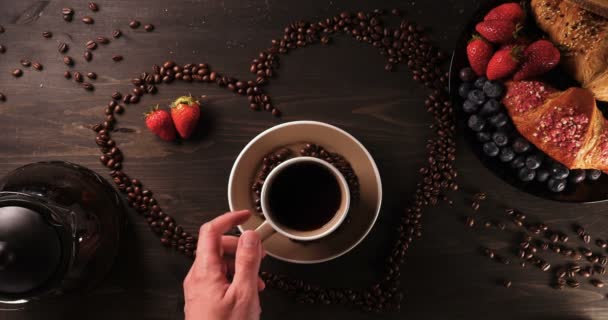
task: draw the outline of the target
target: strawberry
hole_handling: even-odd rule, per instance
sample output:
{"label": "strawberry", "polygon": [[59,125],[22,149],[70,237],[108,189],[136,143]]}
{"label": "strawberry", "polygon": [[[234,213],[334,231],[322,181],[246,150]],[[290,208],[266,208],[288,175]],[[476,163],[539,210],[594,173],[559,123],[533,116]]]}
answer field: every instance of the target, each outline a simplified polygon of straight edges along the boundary
{"label": "strawberry", "polygon": [[517,81],[527,79],[541,75],[553,69],[560,61],[560,52],[550,41],[544,40],[538,40],[527,47],[523,53],[521,68],[515,73],[513,79]]}
{"label": "strawberry", "polygon": [[181,96],[172,103],[171,110],[171,115],[175,124],[177,131],[182,138],[186,139],[190,137],[194,131],[199,121],[200,115],[200,107],[198,102],[191,96]]}
{"label": "strawberry", "polygon": [[158,136],[163,140],[168,141],[173,141],[176,137],[176,133],[174,125],[172,119],[170,115],[167,111],[163,110],[159,110],[158,105],[149,112],[145,114],[146,125],[148,129]]}
{"label": "strawberry", "polygon": [[512,21],[504,20],[490,20],[481,22],[476,25],[476,31],[489,41],[493,43],[503,44],[507,44],[513,42],[517,37],[518,33],[521,29],[521,25]]}
{"label": "strawberry", "polygon": [[494,50],[491,44],[482,38],[476,35],[474,35],[472,39],[467,46],[467,56],[471,67],[478,76],[486,75],[487,66],[494,52]]}
{"label": "strawberry", "polygon": [[522,23],[525,19],[526,14],[522,8],[518,3],[505,3],[494,8],[486,14],[483,21],[498,20],[505,20],[512,21],[516,23]]}
{"label": "strawberry", "polygon": [[521,54],[521,47],[516,45],[509,45],[502,48],[495,53],[491,59],[488,65],[487,72],[487,78],[490,80],[495,80],[507,77],[516,71],[519,65]]}

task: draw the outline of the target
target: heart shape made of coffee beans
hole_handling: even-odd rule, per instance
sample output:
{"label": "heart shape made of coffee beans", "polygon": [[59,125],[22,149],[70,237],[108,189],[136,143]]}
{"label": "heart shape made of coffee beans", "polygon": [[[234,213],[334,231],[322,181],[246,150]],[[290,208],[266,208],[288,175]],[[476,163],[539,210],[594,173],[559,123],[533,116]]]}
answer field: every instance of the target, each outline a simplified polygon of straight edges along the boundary
{"label": "heart shape made of coffee beans", "polygon": [[[173,248],[189,257],[196,256],[197,236],[188,232],[160,207],[151,190],[144,188],[141,181],[131,177],[122,170],[123,154],[111,136],[118,116],[125,111],[124,104],[137,103],[144,94],[156,94],[158,84],[179,80],[187,82],[214,83],[240,95],[247,96],[250,108],[255,111],[264,110],[279,118],[282,112],[274,106],[270,97],[262,88],[277,74],[279,55],[285,55],[294,50],[319,43],[327,45],[335,34],[347,34],[362,42],[366,42],[377,48],[387,58],[386,71],[395,71],[397,64],[406,64],[412,73],[412,78],[421,83],[431,91],[425,103],[427,110],[435,118],[431,127],[437,136],[427,141],[428,163],[420,169],[420,177],[412,204],[404,211],[395,233],[395,239],[386,260],[385,271],[378,278],[377,282],[365,289],[337,288],[327,288],[277,274],[262,271],[261,276],[269,287],[276,288],[294,296],[298,302],[332,304],[342,303],[361,307],[367,311],[398,310],[403,296],[399,288],[400,280],[400,267],[404,261],[405,253],[415,238],[422,235],[421,217],[424,207],[437,204],[440,199],[446,200],[445,191],[459,189],[454,180],[458,174],[454,166],[455,152],[453,112],[447,91],[448,76],[441,68],[444,56],[423,33],[423,29],[404,19],[398,27],[387,26],[381,18],[389,14],[383,10],[375,10],[371,12],[347,12],[315,22],[297,21],[286,27],[282,38],[272,40],[272,46],[264,50],[252,61],[250,72],[256,76],[255,80],[243,81],[215,71],[206,63],[179,65],[172,61],[153,66],[152,73],[145,72],[132,80],[133,88],[130,94],[114,93],[105,111],[107,117],[92,128],[97,133],[96,142],[102,153],[100,160],[110,171],[110,175],[119,190],[126,195],[129,205],[147,220],[151,229],[160,239],[162,245]],[[389,12],[394,16],[401,16],[401,11],[394,9]]]}

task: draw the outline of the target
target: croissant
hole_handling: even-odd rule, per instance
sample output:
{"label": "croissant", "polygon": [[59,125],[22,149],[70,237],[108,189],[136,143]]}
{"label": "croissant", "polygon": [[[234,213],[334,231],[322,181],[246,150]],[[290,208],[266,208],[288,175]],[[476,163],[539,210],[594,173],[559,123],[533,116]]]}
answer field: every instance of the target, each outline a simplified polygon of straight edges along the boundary
{"label": "croissant", "polygon": [[555,160],[572,169],[598,169],[608,173],[608,124],[597,107],[593,93],[587,89],[574,87],[563,91],[559,91],[542,82],[534,81],[513,81],[505,83],[507,89],[503,102],[516,128],[526,139]]}
{"label": "croissant", "polygon": [[549,35],[552,41],[560,47],[563,51],[561,63],[565,70],[585,88],[591,89],[597,100],[608,101],[608,19],[595,14],[570,1],[560,0],[531,0],[531,6],[532,12],[538,26]]}

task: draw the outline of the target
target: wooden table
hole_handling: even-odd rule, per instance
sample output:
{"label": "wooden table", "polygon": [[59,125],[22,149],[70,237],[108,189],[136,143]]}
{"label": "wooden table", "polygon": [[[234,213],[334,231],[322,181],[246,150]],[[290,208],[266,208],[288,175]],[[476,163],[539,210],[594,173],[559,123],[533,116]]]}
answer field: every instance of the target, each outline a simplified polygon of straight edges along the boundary
{"label": "wooden table", "polygon": [[[85,1],[21,1],[2,1],[0,22],[6,29],[0,40],[9,50],[0,56],[0,92],[7,94],[7,101],[0,104],[0,175],[29,162],[61,159],[85,165],[107,176],[107,170],[101,166],[90,125],[99,121],[110,93],[128,88],[130,78],[169,58],[179,62],[209,62],[214,68],[239,77],[248,77],[249,61],[275,37],[280,36],[285,25],[296,19],[314,20],[348,10],[400,7],[412,20],[430,28],[432,39],[449,52],[461,28],[480,1],[291,1],[261,0],[239,1],[138,1],[98,0],[101,10],[97,13],[88,12]],[[116,136],[126,155],[125,169],[155,191],[162,206],[195,232],[200,224],[227,210],[227,178],[236,155],[252,137],[270,126],[289,120],[310,119],[329,122],[350,131],[366,145],[379,165],[384,183],[385,197],[380,219],[367,240],[351,253],[332,262],[311,266],[297,266],[266,258],[262,269],[277,271],[336,286],[366,287],[379,274],[394,224],[414,192],[417,168],[424,164],[424,148],[430,117],[424,110],[424,88],[411,80],[406,69],[391,73],[384,71],[384,61],[374,48],[340,37],[330,49],[317,46],[298,51],[281,60],[280,76],[268,88],[285,115],[280,121],[265,113],[250,112],[246,99],[209,85],[179,83],[160,87],[160,94],[149,96],[119,119],[120,127],[133,130]],[[416,241],[407,256],[401,285],[406,295],[401,312],[377,315],[342,306],[301,306],[274,290],[262,293],[263,319],[587,319],[608,317],[608,298],[585,282],[580,289],[562,292],[549,288],[550,275],[533,267],[523,270],[517,266],[496,264],[478,254],[481,244],[504,249],[516,234],[499,235],[488,231],[469,232],[462,224],[462,215],[470,213],[470,198],[481,189],[489,194],[480,211],[482,216],[503,217],[504,206],[514,206],[527,212],[529,216],[568,231],[571,222],[580,222],[598,237],[607,221],[603,216],[604,205],[574,205],[545,201],[516,191],[483,168],[465,146],[457,151],[461,190],[451,195],[454,206],[443,204],[424,213],[424,238]],[[182,282],[191,261],[160,246],[143,219],[130,212],[130,234],[113,271],[99,288],[87,295],[38,304],[19,312],[0,311],[1,320],[29,319],[182,319],[183,299]],[[177,147],[162,143],[145,130],[141,115],[152,104],[166,105],[173,97],[189,93],[210,97],[202,112],[208,119],[205,136]],[[77,58],[76,70],[98,72],[95,92],[87,92],[61,75],[66,68],[57,50],[58,40],[71,44],[69,54]],[[94,60],[88,64],[81,58],[85,41],[100,35],[109,35],[113,28],[121,28],[126,36],[94,51]],[[23,57],[43,63],[43,72],[27,69],[23,77],[15,80],[10,73]],[[131,18],[156,25],[155,32],[131,31],[127,25]],[[61,19],[60,9],[69,5],[76,10],[75,22],[67,23]],[[509,290],[494,283],[503,276],[514,281]],[[94,25],[85,25],[79,20],[85,13],[94,17]],[[112,54],[122,54],[126,59],[119,64],[111,61]],[[43,39],[40,32],[48,30],[54,33],[53,39]]]}

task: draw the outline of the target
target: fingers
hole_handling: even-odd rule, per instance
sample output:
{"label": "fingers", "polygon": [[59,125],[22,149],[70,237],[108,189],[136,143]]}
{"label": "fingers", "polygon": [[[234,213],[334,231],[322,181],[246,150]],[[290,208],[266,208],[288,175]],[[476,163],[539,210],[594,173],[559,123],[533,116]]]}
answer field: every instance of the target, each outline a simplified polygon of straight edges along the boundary
{"label": "fingers", "polygon": [[196,268],[200,271],[209,272],[218,276],[222,274],[222,235],[233,227],[246,221],[250,215],[249,211],[245,210],[246,211],[231,212],[218,217],[202,226],[197,247],[197,257],[195,263]]}
{"label": "fingers", "polygon": [[[234,275],[235,271],[235,259],[226,257],[224,259],[225,265],[227,272],[228,275]],[[264,290],[266,286],[264,281],[259,277],[258,278],[258,283],[257,287],[260,292]]]}
{"label": "fingers", "polygon": [[240,237],[236,254],[235,263],[235,273],[232,285],[243,291],[254,290],[257,292],[258,288],[258,275],[262,256],[261,241],[259,235],[254,231],[245,231]]}
{"label": "fingers", "polygon": [[234,236],[225,236],[227,235],[223,236],[221,240],[223,252],[226,255],[235,256],[237,250],[238,242],[238,237]]}

